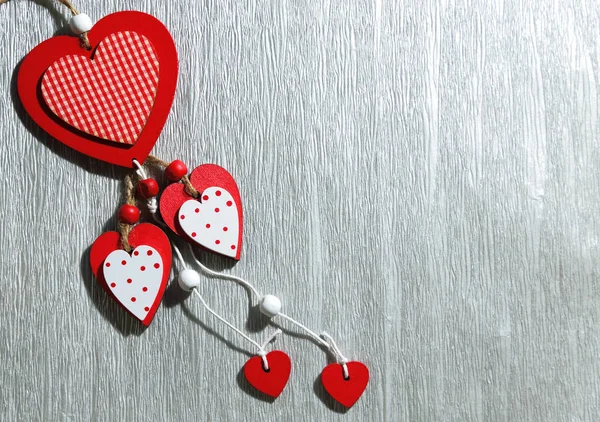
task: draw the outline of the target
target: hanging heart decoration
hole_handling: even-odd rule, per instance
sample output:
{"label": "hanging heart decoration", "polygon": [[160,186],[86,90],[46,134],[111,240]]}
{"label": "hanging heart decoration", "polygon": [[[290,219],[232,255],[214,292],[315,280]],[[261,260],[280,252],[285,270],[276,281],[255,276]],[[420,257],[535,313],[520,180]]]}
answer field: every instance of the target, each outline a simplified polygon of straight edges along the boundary
{"label": "hanging heart decoration", "polygon": [[249,383],[258,390],[267,395],[275,398],[279,396],[285,387],[291,374],[291,360],[287,354],[279,350],[275,350],[268,353],[266,357],[269,367],[268,372],[263,366],[263,359],[259,356],[254,356],[247,361],[244,367],[244,374]]}
{"label": "hanging heart decoration", "polygon": [[347,380],[344,376],[342,365],[335,363],[326,366],[322,372],[321,377],[322,384],[327,392],[338,402],[348,408],[353,406],[363,393],[367,386],[369,379],[369,370],[363,363],[356,361],[347,362],[349,377]]}
{"label": "hanging heart decoration", "polygon": [[[90,265],[99,285],[130,314],[147,326],[151,323],[161,302],[171,272],[172,246],[183,268],[176,281],[185,292],[194,292],[206,310],[257,348],[258,355],[248,360],[243,369],[245,377],[254,388],[271,397],[278,397],[287,385],[292,367],[290,357],[279,349],[266,354],[265,347],[282,331],[278,328],[262,346],[210,308],[197,289],[202,281],[199,273],[188,266],[178,248],[156,224],[141,223],[136,193],[145,200],[147,209],[157,223],[157,198],[160,193],[159,183],[145,172],[145,165],[159,166],[171,184],[164,190],[160,200],[160,212],[167,226],[190,243],[239,261],[241,253],[243,226],[242,202],[236,182],[229,172],[218,165],[204,163],[187,176],[187,166],[178,159],[170,163],[149,154],[164,126],[174,99],[178,74],[177,53],[173,39],[165,26],[151,15],[132,11],[114,13],[95,23],[86,14],[80,13],[69,0],[59,0],[73,13],[68,25],[78,37],[58,36],[41,43],[24,58],[18,70],[17,91],[25,110],[42,129],[62,143],[90,157],[136,170],[136,176],[127,173],[124,179],[124,203],[118,211],[118,231],[105,232],[93,243],[90,253]],[[263,295],[250,283],[236,276],[214,272],[194,257],[195,263],[205,274],[235,280],[258,296],[260,312],[269,318],[280,317],[300,328],[341,363],[327,366],[321,375],[323,386],[335,400],[348,407],[352,406],[364,392],[369,380],[369,370],[360,362],[348,362],[329,334],[317,334],[299,321],[281,312],[281,300],[272,294]]]}
{"label": "hanging heart decoration", "polygon": [[192,185],[199,193],[199,198],[194,198],[187,193],[183,184],[175,183],[168,186],[164,191],[160,200],[160,211],[163,219],[170,229],[191,243],[205,248],[213,252],[239,260],[241,252],[243,223],[242,207],[240,195],[236,182],[228,171],[218,165],[210,164],[203,164],[193,170],[189,178]]}
{"label": "hanging heart decoration", "polygon": [[94,243],[90,252],[90,259],[92,270],[99,284],[125,309],[144,324],[148,326],[152,320],[160,303],[169,278],[172,258],[170,242],[165,233],[155,225],[147,223],[142,223],[133,227],[129,235],[129,243],[133,249],[130,254],[121,248],[121,234],[113,231],[103,233]]}
{"label": "hanging heart decoration", "polygon": [[19,69],[17,87],[20,98],[26,111],[39,126],[59,141],[84,154],[114,164],[131,168],[133,159],[143,162],[157,140],[169,114],[174,98],[178,72],[177,54],[172,36],[162,23],[150,15],[141,12],[127,11],[109,15],[98,21],[88,33],[92,50],[83,49],[77,37],[57,36],[41,43],[26,56]]}

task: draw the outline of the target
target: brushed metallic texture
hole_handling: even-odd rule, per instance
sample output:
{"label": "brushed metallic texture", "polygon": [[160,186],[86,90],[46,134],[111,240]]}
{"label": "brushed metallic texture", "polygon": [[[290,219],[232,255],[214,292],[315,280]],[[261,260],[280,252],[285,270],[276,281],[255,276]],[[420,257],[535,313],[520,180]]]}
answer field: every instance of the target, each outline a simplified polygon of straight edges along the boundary
{"label": "brushed metallic texture", "polygon": [[[343,415],[318,387],[318,375],[329,359],[306,338],[283,335],[274,345],[290,354],[294,371],[285,392],[272,404],[253,397],[239,372],[252,349],[203,311],[195,297],[183,298],[171,287],[151,327],[144,331],[96,286],[87,263],[88,247],[101,232],[114,228],[123,170],[83,157],[48,137],[26,117],[15,95],[15,71],[27,51],[56,32],[67,33],[66,11],[55,2],[12,1],[0,7],[0,208],[1,284],[0,297],[0,419],[4,421],[291,421],[527,421],[598,420],[600,413],[600,242],[600,148],[598,144],[598,80],[600,61],[600,13],[597,1],[375,1],[131,0],[77,1],[75,6],[95,19],[117,10],[134,9],[154,14],[171,29],[180,53],[181,73],[173,112],[153,152],[165,159],[183,159],[190,167],[209,161],[228,167],[238,181],[246,212],[242,261],[229,271],[255,282],[261,291],[281,297],[285,311],[317,330],[328,330],[348,357],[362,360],[371,368],[371,384],[356,406]],[[242,287],[220,280],[205,280],[200,289],[210,304],[260,342],[271,330],[252,308]],[[225,268],[224,260],[201,256],[213,268]]]}

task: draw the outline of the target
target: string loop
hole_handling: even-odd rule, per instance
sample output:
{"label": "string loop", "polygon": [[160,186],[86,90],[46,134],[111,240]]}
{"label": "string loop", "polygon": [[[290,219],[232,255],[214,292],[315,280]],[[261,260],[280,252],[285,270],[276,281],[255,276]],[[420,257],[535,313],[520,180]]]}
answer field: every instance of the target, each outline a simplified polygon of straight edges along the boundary
{"label": "string loop", "polygon": [[338,364],[342,365],[344,378],[346,380],[350,378],[348,369],[347,364],[349,361],[341,352],[341,351],[331,336],[325,332],[321,332],[321,336],[328,340],[329,348],[335,356]]}
{"label": "string loop", "polygon": [[265,371],[269,371],[269,366],[268,361],[266,356],[267,354],[265,348],[277,335],[281,333],[281,329],[277,329],[268,339],[262,346],[241,331],[236,327],[221,316],[215,311],[209,307],[197,289],[193,289],[194,294],[199,298],[202,304],[208,312],[243,338],[255,346],[258,350],[256,354],[261,357],[263,363],[263,367]]}
{"label": "string loop", "polygon": [[[158,203],[157,198],[153,196],[148,198],[146,202],[147,207],[150,213],[154,216],[158,209]],[[145,180],[149,178],[145,170],[142,165],[135,158],[132,163],[137,167],[136,173],[140,180]]]}

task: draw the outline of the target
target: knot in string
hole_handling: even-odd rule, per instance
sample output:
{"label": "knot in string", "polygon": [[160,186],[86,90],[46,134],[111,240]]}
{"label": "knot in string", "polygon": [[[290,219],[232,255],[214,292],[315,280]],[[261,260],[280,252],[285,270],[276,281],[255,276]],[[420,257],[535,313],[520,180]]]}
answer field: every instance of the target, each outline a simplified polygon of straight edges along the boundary
{"label": "knot in string", "polygon": [[262,361],[263,370],[268,372],[270,370],[268,361],[266,356],[267,354],[267,352],[263,349],[259,349],[259,352],[258,350],[257,355],[261,357]]}
{"label": "knot in string", "polygon": [[[158,202],[156,197],[147,198],[146,204],[149,211],[154,217],[158,209]],[[133,163],[137,168],[136,173],[141,180],[145,180],[149,178],[145,170],[141,164],[135,159],[133,159]]]}
{"label": "knot in string", "polygon": [[282,329],[277,329],[277,330],[273,332],[259,348],[257,355],[261,357],[263,364],[263,368],[266,372],[270,370],[268,362],[267,357],[266,358],[267,353],[265,349],[267,345],[273,341],[276,337],[277,336],[282,333]]}
{"label": "knot in string", "polygon": [[335,357],[338,364],[342,365],[344,378],[346,380],[350,378],[348,369],[347,364],[349,361],[341,352],[341,351],[331,336],[325,332],[323,332],[319,335],[327,340],[329,350],[333,353]]}

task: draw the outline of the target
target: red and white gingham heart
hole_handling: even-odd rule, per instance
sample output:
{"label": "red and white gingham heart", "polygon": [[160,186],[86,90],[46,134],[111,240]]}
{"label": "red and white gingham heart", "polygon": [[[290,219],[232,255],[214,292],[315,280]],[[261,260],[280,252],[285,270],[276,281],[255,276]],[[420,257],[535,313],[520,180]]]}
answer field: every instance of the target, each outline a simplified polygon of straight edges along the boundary
{"label": "red and white gingham heart", "polygon": [[150,42],[146,37],[135,32],[125,31],[114,33],[105,38],[99,45],[91,61],[81,55],[72,55],[64,56],[49,67],[43,76],[41,88],[44,100],[48,106],[59,118],[75,128],[89,134],[106,140],[128,144],[135,144],[147,121],[155,101],[159,76],[159,64],[155,50]]}

